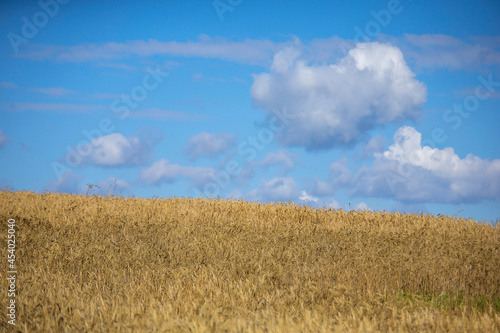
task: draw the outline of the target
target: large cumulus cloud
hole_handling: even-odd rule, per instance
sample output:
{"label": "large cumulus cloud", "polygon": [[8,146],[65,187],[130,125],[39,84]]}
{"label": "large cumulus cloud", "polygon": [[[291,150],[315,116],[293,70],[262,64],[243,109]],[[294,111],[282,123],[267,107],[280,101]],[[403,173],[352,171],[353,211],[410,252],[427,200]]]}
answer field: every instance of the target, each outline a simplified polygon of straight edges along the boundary
{"label": "large cumulus cloud", "polygon": [[353,144],[365,137],[367,131],[377,126],[402,120],[418,118],[422,106],[426,100],[427,91],[425,85],[415,79],[415,75],[407,65],[401,51],[390,44],[372,43],[360,43],[336,64],[310,65],[300,59],[300,52],[293,48],[286,48],[276,54],[269,73],[254,74],[254,82],[251,88],[251,93],[254,104],[271,116],[274,108],[286,108],[290,115],[288,125],[278,138],[281,144],[292,146],[303,146],[310,150],[325,149]]}

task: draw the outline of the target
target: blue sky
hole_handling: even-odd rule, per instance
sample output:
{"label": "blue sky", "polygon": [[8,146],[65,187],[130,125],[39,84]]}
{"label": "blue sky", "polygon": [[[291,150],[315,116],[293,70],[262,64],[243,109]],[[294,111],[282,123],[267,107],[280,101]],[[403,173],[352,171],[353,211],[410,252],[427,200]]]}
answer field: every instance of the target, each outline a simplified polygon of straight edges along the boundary
{"label": "blue sky", "polygon": [[500,4],[496,1],[368,1],[150,1],[144,2],[43,0],[38,1],[5,1],[0,4],[0,187],[8,189],[78,193],[110,193],[141,197],[212,196],[262,201],[292,201],[313,206],[457,215],[495,222],[500,216],[500,109]]}

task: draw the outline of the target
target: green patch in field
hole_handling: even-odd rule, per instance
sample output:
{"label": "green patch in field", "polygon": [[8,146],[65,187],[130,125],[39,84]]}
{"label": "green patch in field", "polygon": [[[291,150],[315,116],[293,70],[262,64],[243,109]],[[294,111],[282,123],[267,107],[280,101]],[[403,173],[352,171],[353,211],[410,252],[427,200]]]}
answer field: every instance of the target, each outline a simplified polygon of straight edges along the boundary
{"label": "green patch in field", "polygon": [[[458,291],[454,294],[444,293],[432,293],[428,292],[420,293],[416,293],[406,290],[401,290],[397,295],[397,300],[402,301],[408,304],[410,303],[413,305],[420,302],[437,309],[445,311],[448,310],[454,310],[459,309],[466,304],[463,291]],[[486,311],[491,306],[498,314],[500,311],[500,296],[495,295],[490,299],[480,294],[471,305],[479,311],[482,312]]]}

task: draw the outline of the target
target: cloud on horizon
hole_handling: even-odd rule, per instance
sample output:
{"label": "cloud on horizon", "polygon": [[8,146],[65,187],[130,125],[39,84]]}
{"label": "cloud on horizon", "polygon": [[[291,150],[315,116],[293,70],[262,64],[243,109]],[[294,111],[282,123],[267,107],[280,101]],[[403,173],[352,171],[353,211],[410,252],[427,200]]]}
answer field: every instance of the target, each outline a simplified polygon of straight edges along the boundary
{"label": "cloud on horizon", "polygon": [[127,181],[119,179],[115,177],[110,177],[106,179],[98,181],[97,184],[100,190],[96,193],[99,194],[106,194],[106,195],[110,194],[119,195],[124,193],[122,192],[126,192],[130,189],[130,185]]}
{"label": "cloud on horizon", "polygon": [[313,193],[328,195],[342,188],[351,188],[351,195],[367,197],[380,197],[391,198],[407,204],[431,202],[436,203],[451,203],[455,204],[479,202],[485,200],[499,201],[500,195],[500,159],[490,160],[484,160],[471,154],[462,159],[455,153],[453,148],[438,149],[427,146],[421,146],[421,134],[413,128],[408,126],[403,126],[397,130],[394,136],[392,145],[382,153],[376,153],[373,165],[369,166],[363,166],[356,174],[349,169],[347,159],[343,158],[331,164],[329,176],[327,182],[317,181]]}
{"label": "cloud on horizon", "polygon": [[55,180],[50,181],[45,185],[44,189],[45,191],[69,193],[82,194],[84,189],[79,183],[84,177],[78,175],[74,173],[68,173],[63,174]]}
{"label": "cloud on horizon", "polygon": [[332,198],[329,198],[325,200],[322,200],[319,198],[311,195],[305,191],[301,191],[301,195],[299,196],[299,200],[303,201],[310,205],[314,207],[326,207],[324,206],[331,208],[338,209],[342,208],[338,201]]}
{"label": "cloud on horizon", "polygon": [[215,169],[208,167],[201,167],[183,166],[176,163],[170,163],[167,159],[162,159],[155,162],[149,167],[141,171],[139,175],[139,179],[150,185],[159,185],[163,183],[173,183],[181,179],[186,179],[192,182],[196,186],[203,190],[203,186],[211,182],[215,179],[216,173]]}
{"label": "cloud on horizon", "polygon": [[73,194],[107,195],[111,194],[118,195],[122,194],[130,189],[130,185],[124,180],[119,179],[115,177],[110,177],[104,180],[98,180],[94,182],[86,184],[81,184],[81,182],[85,177],[72,173],[65,173],[57,179],[49,182],[45,185],[44,190],[52,192],[59,192]]}
{"label": "cloud on horizon", "polygon": [[245,199],[252,201],[268,202],[269,201],[278,201],[297,200],[300,194],[297,183],[295,181],[292,177],[276,177],[268,181],[264,181],[255,189],[250,191],[246,194],[244,196]]}

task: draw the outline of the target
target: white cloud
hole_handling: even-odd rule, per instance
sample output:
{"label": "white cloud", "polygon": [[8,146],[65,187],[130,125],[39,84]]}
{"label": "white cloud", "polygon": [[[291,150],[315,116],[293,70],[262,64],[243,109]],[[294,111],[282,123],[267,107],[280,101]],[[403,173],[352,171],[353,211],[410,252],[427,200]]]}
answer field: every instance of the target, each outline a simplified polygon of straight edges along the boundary
{"label": "white cloud", "polygon": [[425,204],[419,203],[409,203],[407,204],[398,202],[394,204],[391,208],[391,211],[412,213],[419,214],[423,213],[426,214],[429,212]]}
{"label": "white cloud", "polygon": [[373,154],[378,153],[383,151],[386,145],[386,139],[383,135],[379,135],[374,137],[363,147],[363,151],[362,156],[364,158],[373,156]]}
{"label": "white cloud", "polygon": [[313,206],[314,207],[325,207],[325,205],[329,208],[339,209],[342,206],[335,199],[331,198],[325,199],[323,200],[319,198],[309,194],[305,191],[301,191],[301,195],[299,196],[299,200],[304,201],[309,205]]}
{"label": "white cloud", "polygon": [[335,185],[344,185],[349,183],[353,175],[352,171],[348,168],[348,161],[346,157],[341,157],[338,162],[334,162],[330,165],[329,172],[329,180],[335,180]]}
{"label": "white cloud", "polygon": [[265,167],[269,167],[275,165],[281,165],[284,170],[289,170],[294,169],[296,163],[299,159],[298,155],[290,152],[284,149],[277,151],[268,153],[259,163],[260,166]]}
{"label": "white cloud", "polygon": [[364,202],[361,202],[357,204],[354,208],[356,210],[368,210],[370,209],[368,205]]}
{"label": "white cloud", "polygon": [[217,134],[213,134],[205,132],[202,132],[198,134],[189,138],[186,145],[185,150],[190,157],[193,160],[199,157],[215,157],[219,155],[225,151],[229,148],[235,143],[236,135],[228,133],[222,132]]}
{"label": "white cloud", "polygon": [[261,183],[257,189],[252,190],[247,193],[246,198],[251,201],[259,201],[263,202],[272,201],[279,201],[294,200],[298,198],[299,194],[298,186],[292,177],[277,177],[265,182]]}
{"label": "white cloud", "polygon": [[336,64],[308,66],[305,61],[300,60],[300,54],[296,49],[287,48],[275,54],[270,73],[254,74],[254,82],[251,88],[253,102],[271,117],[273,108],[287,106],[287,111],[291,116],[285,130],[276,138],[283,144],[291,146],[303,146],[310,150],[323,149],[352,144],[364,138],[369,130],[377,126],[405,119],[417,118],[420,114],[420,109],[425,101],[427,92],[424,84],[414,79],[414,73],[408,68],[401,52],[396,46],[376,43],[357,43],[357,47],[349,51],[348,55]]}
{"label": "white cloud", "polygon": [[157,133],[148,133],[137,136],[132,136],[126,137],[119,133],[114,133],[91,140],[90,144],[72,147],[66,155],[66,159],[77,165],[83,165],[83,164],[109,167],[120,166],[144,165],[149,161],[152,155],[152,150],[154,146],[160,139]]}
{"label": "white cloud", "polygon": [[180,42],[174,41],[164,42],[152,39],[145,41],[141,40],[129,41],[123,43],[113,42],[94,44],[84,44],[71,46],[53,45],[32,45],[30,51],[18,55],[22,57],[40,60],[49,59],[66,62],[107,61],[138,56],[146,57],[159,55],[170,56],[212,58],[251,64],[265,64],[273,53],[286,45],[294,45],[296,41],[277,43],[267,40],[255,40],[249,39],[239,42],[229,41],[223,38],[213,38],[206,35],[200,35],[197,41]]}
{"label": "white cloud", "polygon": [[336,200],[332,198],[330,198],[327,202],[328,207],[330,207],[336,209],[340,209],[342,207],[340,203]]}
{"label": "white cloud", "polygon": [[323,196],[332,195],[337,190],[341,188],[351,184],[354,174],[349,167],[348,163],[348,159],[346,157],[342,157],[337,161],[332,163],[329,168],[329,173],[328,178],[326,182],[320,180],[316,178],[313,180],[313,184],[312,193],[318,196]]}
{"label": "white cloud", "polygon": [[269,169],[279,166],[281,167],[279,172],[282,176],[286,175],[289,171],[294,169],[296,163],[299,159],[299,154],[292,153],[285,149],[280,150],[275,152],[270,152],[265,155],[264,158],[258,161],[253,161],[247,162],[241,172],[239,181],[241,185],[246,184],[250,179],[254,177],[256,173],[260,170],[269,171]]}
{"label": "white cloud", "polygon": [[213,168],[205,167],[182,166],[178,164],[171,164],[167,159],[162,159],[152,164],[149,168],[145,169],[140,172],[139,178],[149,184],[155,184],[157,185],[164,182],[168,183],[172,183],[181,178],[187,179],[194,183],[198,188],[202,188],[206,184],[212,182],[215,178],[216,172]]}
{"label": "white cloud", "polygon": [[[218,59],[240,63],[267,66],[274,53],[286,47],[293,47],[301,50],[304,59],[315,62],[323,63],[337,60],[351,49],[354,41],[333,36],[328,38],[316,38],[303,43],[296,36],[291,36],[291,40],[277,43],[268,40],[248,39],[241,41],[231,41],[226,39],[201,35],[197,40],[185,42],[171,41],[164,42],[152,39],[121,42],[111,42],[95,44],[90,43],[70,46],[56,45],[31,45],[28,51],[17,56],[40,60],[54,60],[64,62],[97,62],[98,66],[113,67],[127,70],[131,70],[135,67],[109,61],[135,57],[171,56],[182,57],[194,57]],[[419,68],[463,68],[480,65],[500,64],[500,42],[498,37],[484,36],[471,37],[468,41],[461,40],[451,36],[436,34],[426,34],[420,35],[406,34],[402,37],[397,38],[379,34],[376,40],[389,42],[399,46],[407,59],[414,61]],[[163,67],[171,68],[179,64],[168,60]]]}
{"label": "white cloud", "polygon": [[5,147],[6,143],[10,141],[12,139],[6,135],[5,134],[0,128],[0,148],[1,148]]}
{"label": "white cloud", "polygon": [[316,197],[310,195],[305,191],[301,191],[300,193],[299,200],[307,202],[319,203],[320,201],[320,199]]}
{"label": "white cloud", "polygon": [[316,178],[313,181],[312,195],[313,194],[319,196],[325,196],[330,195],[334,193],[334,189],[332,185],[330,183],[322,181]]}
{"label": "white cloud", "polygon": [[340,161],[332,164],[329,184],[335,188],[346,187],[353,189],[351,194],[369,197],[388,197],[404,202],[463,203],[500,199],[500,159],[490,160],[485,160],[471,154],[461,159],[452,148],[439,149],[421,145],[421,134],[412,127],[405,126],[398,129],[394,136],[394,142],[385,152],[376,154],[373,166],[364,166],[355,175],[351,174],[345,161]]}
{"label": "white cloud", "polygon": [[83,177],[73,173],[64,173],[57,179],[53,181],[49,181],[46,185],[44,189],[52,192],[75,193],[79,194],[83,192],[83,187],[78,183]]}
{"label": "white cloud", "polygon": [[110,194],[118,195],[124,191],[128,191],[130,188],[130,186],[128,182],[114,177],[110,177],[105,180],[102,180],[97,183],[98,187],[99,186],[101,194],[107,194],[112,193]]}
{"label": "white cloud", "polygon": [[471,38],[470,43],[451,36],[436,34],[426,34],[420,35],[406,34],[398,42],[406,56],[414,61],[417,66],[421,68],[447,68],[458,69],[486,65],[496,65],[500,64],[500,44],[495,37],[479,37]]}
{"label": "white cloud", "polygon": [[56,192],[84,194],[95,195],[93,194],[104,195],[112,194],[119,195],[122,191],[126,191],[130,189],[130,185],[125,181],[114,177],[110,177],[107,179],[88,183],[84,185],[80,183],[85,177],[72,173],[64,173],[58,179],[48,182],[45,187],[45,190]]}
{"label": "white cloud", "polygon": [[229,193],[226,196],[227,199],[241,200],[245,197],[244,196],[243,192],[239,189],[234,189],[236,190],[233,190]]}

